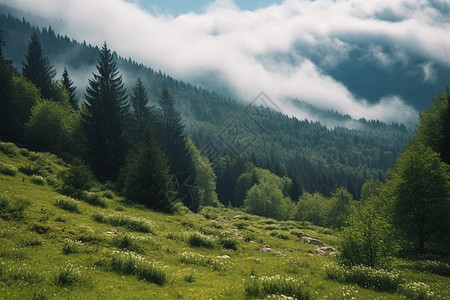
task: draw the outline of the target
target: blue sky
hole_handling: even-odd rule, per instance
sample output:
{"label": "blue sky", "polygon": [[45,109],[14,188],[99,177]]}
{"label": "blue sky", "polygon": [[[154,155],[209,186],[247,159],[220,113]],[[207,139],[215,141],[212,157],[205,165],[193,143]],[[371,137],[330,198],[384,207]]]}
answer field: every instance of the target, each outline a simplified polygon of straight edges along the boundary
{"label": "blue sky", "polygon": [[[137,2],[139,6],[148,11],[152,13],[157,12],[168,14],[171,14],[175,16],[190,12],[201,13],[204,11],[205,7],[214,2],[213,0],[127,0],[130,2]],[[233,1],[241,10],[254,10],[260,8],[269,6],[275,4],[282,2],[279,0],[235,0]]]}

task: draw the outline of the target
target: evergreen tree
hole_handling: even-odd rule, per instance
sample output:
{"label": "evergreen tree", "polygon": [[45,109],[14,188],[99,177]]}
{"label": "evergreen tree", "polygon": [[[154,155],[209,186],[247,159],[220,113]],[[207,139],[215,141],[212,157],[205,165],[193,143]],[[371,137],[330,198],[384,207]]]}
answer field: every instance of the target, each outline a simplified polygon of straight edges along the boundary
{"label": "evergreen tree", "polygon": [[191,153],[187,150],[186,141],[186,137],[184,133],[184,127],[181,115],[175,108],[175,100],[170,94],[167,88],[163,88],[160,95],[157,122],[158,136],[161,147],[168,159],[170,172],[174,177],[180,198],[187,207],[194,211],[198,209],[199,204],[198,193],[195,181],[196,176]]}
{"label": "evergreen tree", "polygon": [[202,206],[219,206],[218,196],[216,192],[216,176],[209,160],[206,156],[202,156],[199,150],[194,143],[189,137],[187,141],[187,146],[190,152],[194,161],[195,172],[196,176],[195,178],[195,182],[198,187],[199,205]]}
{"label": "evergreen tree", "polygon": [[11,126],[11,119],[10,119],[13,115],[13,108],[12,99],[13,87],[13,83],[12,79],[13,75],[12,69],[10,65],[3,56],[3,48],[6,44],[3,39],[2,31],[0,31],[0,138],[15,139],[12,135],[14,130]]}
{"label": "evergreen tree", "polygon": [[146,205],[146,206],[155,210],[167,212],[173,212],[176,208],[177,198],[174,183],[169,173],[169,169],[167,164],[167,160],[158,145],[153,131],[150,127],[146,127],[142,139],[133,150],[129,154],[125,171],[125,182],[124,193],[127,200]]}
{"label": "evergreen tree", "polygon": [[78,99],[77,101],[75,90],[76,90],[76,86],[73,85],[73,81],[69,78],[68,72],[66,68],[67,67],[65,67],[63,72],[61,81],[63,86],[67,91],[69,94],[69,102],[72,107],[76,110],[78,110]]}
{"label": "evergreen tree", "polygon": [[44,51],[39,40],[38,36],[36,32],[34,32],[31,37],[29,44],[28,42],[26,57],[26,62],[23,62],[23,67],[22,72],[25,77],[34,84],[40,91],[43,98],[49,99],[53,99],[52,84],[52,80],[56,74],[56,72],[50,64],[47,56],[45,56]]}
{"label": "evergreen tree", "polygon": [[126,146],[125,140],[123,135],[126,119],[128,115],[128,106],[126,100],[126,90],[122,81],[122,76],[119,74],[117,65],[110,50],[105,42],[100,52],[97,67],[98,74],[93,74],[94,78],[89,80],[89,85],[86,89],[86,100],[82,112],[82,119],[87,150],[86,159],[90,164],[95,174],[101,180],[116,180],[118,172],[125,160]]}
{"label": "evergreen tree", "polygon": [[139,77],[133,89],[133,92],[130,98],[131,105],[132,111],[132,116],[131,114],[134,129],[139,135],[143,133],[145,127],[150,125],[151,119],[152,113],[153,115],[154,106],[149,107],[149,100],[145,89],[140,78]]}
{"label": "evergreen tree", "polygon": [[3,32],[4,31],[0,30],[0,60],[2,61],[4,60],[3,53],[3,47],[7,46],[6,45],[6,43],[3,39]]}

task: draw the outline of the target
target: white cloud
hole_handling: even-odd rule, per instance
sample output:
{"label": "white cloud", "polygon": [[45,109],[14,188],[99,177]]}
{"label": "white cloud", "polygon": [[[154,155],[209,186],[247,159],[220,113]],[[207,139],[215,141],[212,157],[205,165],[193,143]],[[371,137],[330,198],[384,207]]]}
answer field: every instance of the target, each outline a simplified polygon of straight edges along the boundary
{"label": "white cloud", "polygon": [[[67,26],[59,31],[79,40],[98,45],[105,41],[121,55],[140,61],[155,69],[160,69],[174,77],[195,83],[200,81],[205,74],[214,73],[241,98],[251,100],[261,91],[265,91],[283,110],[285,97],[297,98],[325,109],[333,109],[356,118],[363,117],[391,121],[409,120],[416,119],[417,112],[397,97],[381,99],[376,105],[370,105],[362,99],[356,99],[345,86],[324,73],[323,68],[334,67],[347,58],[349,51],[361,40],[373,44],[369,54],[387,68],[397,61],[407,62],[407,54],[419,56],[431,62],[423,66],[424,80],[433,80],[432,62],[449,65],[450,59],[450,18],[426,0],[366,0],[337,0],[286,0],[282,3],[253,11],[241,10],[230,0],[218,0],[207,7],[203,13],[188,13],[176,17],[164,14],[151,14],[139,8],[138,2],[132,3],[121,0],[5,0],[7,4],[41,15],[62,18]],[[308,52],[321,54],[322,60],[317,66],[304,55]],[[395,51],[388,53],[379,47],[380,42],[389,46]],[[442,6],[450,1],[440,0]],[[290,112],[286,105],[286,113]]]}
{"label": "white cloud", "polygon": [[428,81],[433,82],[436,80],[436,73],[434,69],[434,62],[429,61],[421,65],[423,73],[424,78],[423,79],[424,81]]}

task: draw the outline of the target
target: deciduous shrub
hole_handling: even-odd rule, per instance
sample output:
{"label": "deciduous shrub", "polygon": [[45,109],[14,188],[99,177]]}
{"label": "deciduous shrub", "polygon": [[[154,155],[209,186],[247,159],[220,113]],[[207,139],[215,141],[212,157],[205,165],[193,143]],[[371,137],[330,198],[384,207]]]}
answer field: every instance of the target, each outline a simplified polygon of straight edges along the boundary
{"label": "deciduous shrub", "polygon": [[59,196],[56,201],[55,204],[55,206],[68,211],[76,213],[81,213],[81,210],[78,203],[75,199],[65,196]]}
{"label": "deciduous shrub", "polygon": [[246,280],[244,285],[245,291],[248,296],[257,297],[265,297],[269,295],[282,295],[292,297],[296,299],[310,299],[310,293],[307,284],[302,280],[298,280],[291,277],[284,277],[278,275],[274,276],[266,276],[258,277],[252,276],[251,280]]}

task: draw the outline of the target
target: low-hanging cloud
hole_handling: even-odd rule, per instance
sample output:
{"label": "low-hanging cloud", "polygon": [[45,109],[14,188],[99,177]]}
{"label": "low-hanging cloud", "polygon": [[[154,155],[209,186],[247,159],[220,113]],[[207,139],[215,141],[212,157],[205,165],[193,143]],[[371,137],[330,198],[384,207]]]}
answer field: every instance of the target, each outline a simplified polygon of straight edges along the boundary
{"label": "low-hanging cloud", "polygon": [[[357,98],[341,83],[330,76],[323,70],[336,67],[361,40],[370,45],[368,56],[377,61],[381,67],[388,68],[397,62],[407,63],[409,54],[421,57],[430,63],[423,66],[424,80],[433,80],[432,68],[434,64],[450,64],[450,29],[449,0],[369,0],[365,1],[299,0],[286,0],[282,3],[253,11],[241,10],[230,0],[217,0],[200,13],[188,13],[177,16],[149,13],[138,6],[139,1],[111,0],[5,0],[7,4],[47,17],[60,18],[64,21],[64,27],[57,30],[78,40],[98,45],[105,41],[122,56],[131,57],[151,67],[192,83],[205,82],[204,74],[217,74],[223,80],[222,85],[235,92],[238,97],[250,101],[261,91],[265,91],[287,114],[295,114],[283,99],[296,98],[323,109],[332,109],[355,118],[362,118],[409,123],[417,119],[417,111],[395,95],[386,95],[375,104]],[[322,58],[320,63],[311,61],[309,54],[318,54]],[[385,52],[379,44],[390,45],[394,51]]]}

